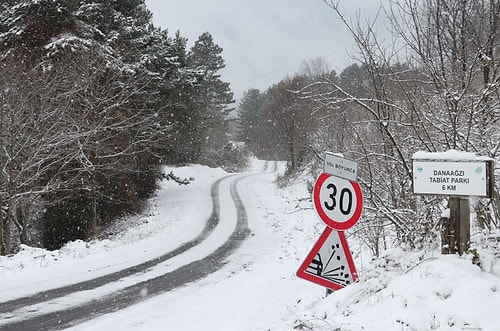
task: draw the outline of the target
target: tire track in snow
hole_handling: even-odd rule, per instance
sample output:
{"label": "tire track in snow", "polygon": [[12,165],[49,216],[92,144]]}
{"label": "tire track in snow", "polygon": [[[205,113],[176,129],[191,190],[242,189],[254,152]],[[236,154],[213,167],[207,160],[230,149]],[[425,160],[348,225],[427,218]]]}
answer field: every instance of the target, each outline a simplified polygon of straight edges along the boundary
{"label": "tire track in snow", "polygon": [[32,305],[65,296],[72,293],[91,290],[101,286],[107,283],[115,282],[123,278],[140,272],[144,272],[153,267],[178,255],[181,254],[197,245],[207,238],[213,231],[218,223],[220,210],[218,200],[218,192],[220,183],[225,179],[232,175],[220,178],[211,185],[212,212],[206,223],[205,227],[199,235],[193,239],[183,244],[177,248],[161,256],[121,270],[109,274],[85,281],[58,288],[43,291],[30,296],[24,297],[1,303],[0,308],[0,314],[11,312],[17,309],[28,305]]}
{"label": "tire track in snow", "polygon": [[[191,262],[163,275],[136,283],[107,296],[93,299],[93,301],[65,309],[37,315],[35,311],[33,317],[10,323],[8,319],[0,320],[1,330],[23,330],[36,329],[40,331],[45,330],[59,330],[99,316],[125,308],[149,297],[170,291],[176,288],[198,280],[216,271],[226,264],[225,259],[233,253],[247,237],[250,233],[246,211],[237,190],[237,184],[243,179],[257,174],[246,174],[233,179],[230,184],[230,195],[236,208],[237,218],[236,226],[228,239],[214,251],[202,259]],[[0,309],[0,317],[6,313],[13,313],[21,307],[32,306],[79,292],[92,290],[138,273],[146,273],[148,269],[179,255],[200,244],[212,233],[219,223],[220,210],[219,197],[219,190],[221,182],[237,175],[231,175],[220,178],[212,184],[211,193],[213,204],[213,210],[202,232],[194,239],[182,245],[176,249],[159,257],[120,271],[91,280],[51,290],[38,293],[33,296],[2,303]],[[262,172],[275,172],[278,164],[274,162],[270,170],[269,164],[266,160]]]}

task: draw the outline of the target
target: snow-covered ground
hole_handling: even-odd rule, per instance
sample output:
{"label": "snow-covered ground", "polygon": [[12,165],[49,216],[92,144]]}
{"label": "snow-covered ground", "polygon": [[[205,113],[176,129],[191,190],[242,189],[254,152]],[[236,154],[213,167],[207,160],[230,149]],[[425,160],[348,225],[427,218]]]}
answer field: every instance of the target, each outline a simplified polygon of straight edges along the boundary
{"label": "snow-covered ground", "polygon": [[[324,229],[324,225],[314,212],[305,181],[299,181],[285,189],[278,189],[275,183],[277,174],[268,172],[244,178],[238,183],[238,190],[247,210],[251,235],[219,271],[189,285],[146,300],[118,312],[102,316],[69,329],[75,331],[128,330],[294,330],[419,330],[500,330],[500,321],[497,315],[500,305],[500,251],[477,247],[481,262],[481,268],[471,263],[471,256],[443,256],[436,250],[421,252],[408,252],[398,248],[385,251],[380,258],[373,258],[367,249],[347,233],[360,281],[326,297],[324,288],[296,277],[295,273]],[[109,239],[91,242],[73,242],[58,251],[52,252],[26,247],[14,257],[0,257],[0,300],[5,301],[39,291],[88,279],[127,267],[160,255],[197,236],[211,212],[210,184],[227,174],[223,170],[195,165],[174,169],[176,176],[196,178],[189,186],[179,186],[172,182],[163,182],[146,216],[131,219],[136,226],[124,230],[119,227]],[[187,260],[196,260],[218,242],[212,238],[197,250],[156,267],[149,273],[135,276],[92,291],[58,299],[35,309],[27,307],[10,316],[0,316],[0,330],[4,318],[16,318],[57,307],[75,305],[118,289],[137,280],[171,270]],[[221,207],[231,211],[230,194],[221,194]],[[252,172],[259,173],[264,167],[264,161],[254,160]],[[225,237],[225,230],[221,229],[214,237]],[[284,163],[279,163],[278,172],[284,172]]]}

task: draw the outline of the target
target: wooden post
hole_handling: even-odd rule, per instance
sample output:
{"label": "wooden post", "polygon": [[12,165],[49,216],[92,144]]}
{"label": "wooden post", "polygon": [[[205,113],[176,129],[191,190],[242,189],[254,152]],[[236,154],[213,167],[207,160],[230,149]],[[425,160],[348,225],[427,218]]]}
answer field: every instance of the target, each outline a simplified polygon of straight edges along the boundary
{"label": "wooden post", "polygon": [[450,216],[448,213],[448,215],[441,217],[440,221],[441,235],[441,253],[444,254],[452,254],[452,252],[454,245],[454,227],[450,225]]}
{"label": "wooden post", "polygon": [[460,229],[458,233],[459,235],[458,247],[459,247],[458,253],[461,255],[468,252],[470,247],[470,212],[471,214],[470,207],[470,202],[469,197],[461,197],[460,200]]}
{"label": "wooden post", "polygon": [[450,197],[449,203],[450,213],[450,217],[448,221],[448,229],[444,228],[442,234],[447,236],[448,239],[442,238],[443,242],[448,245],[448,249],[442,249],[443,254],[453,254],[458,253],[460,256],[468,251],[470,242],[470,203],[468,197]]}

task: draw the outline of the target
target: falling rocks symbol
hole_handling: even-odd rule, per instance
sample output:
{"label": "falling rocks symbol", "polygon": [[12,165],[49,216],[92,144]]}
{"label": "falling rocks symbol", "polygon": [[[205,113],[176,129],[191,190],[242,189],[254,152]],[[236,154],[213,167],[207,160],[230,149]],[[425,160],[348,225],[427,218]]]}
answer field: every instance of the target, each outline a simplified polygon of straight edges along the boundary
{"label": "falling rocks symbol", "polygon": [[307,280],[326,287],[332,290],[338,290],[342,288],[359,280],[357,274],[354,264],[345,236],[344,232],[335,230],[329,227],[327,227],[322,234],[300,267],[297,272],[297,276]]}

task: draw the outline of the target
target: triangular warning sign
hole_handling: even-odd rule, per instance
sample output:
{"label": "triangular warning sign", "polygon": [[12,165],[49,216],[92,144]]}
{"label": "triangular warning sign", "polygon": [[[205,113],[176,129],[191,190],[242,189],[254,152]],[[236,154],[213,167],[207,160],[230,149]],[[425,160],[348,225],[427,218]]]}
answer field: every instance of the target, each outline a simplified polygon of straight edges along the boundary
{"label": "triangular warning sign", "polygon": [[328,226],[322,234],[297,272],[297,276],[333,290],[338,290],[358,280],[357,274],[352,257],[345,236],[344,232],[334,230]]}

